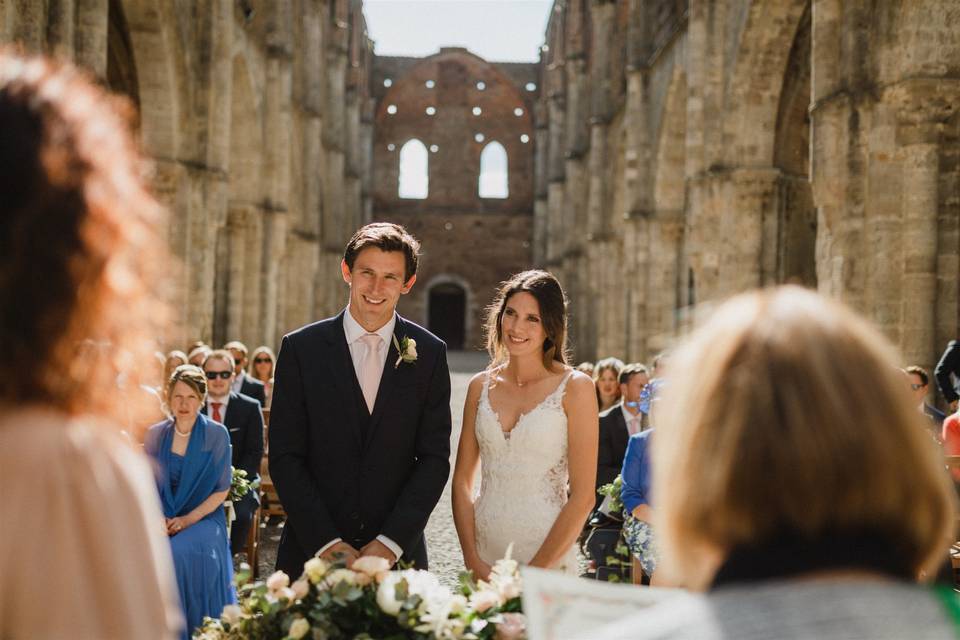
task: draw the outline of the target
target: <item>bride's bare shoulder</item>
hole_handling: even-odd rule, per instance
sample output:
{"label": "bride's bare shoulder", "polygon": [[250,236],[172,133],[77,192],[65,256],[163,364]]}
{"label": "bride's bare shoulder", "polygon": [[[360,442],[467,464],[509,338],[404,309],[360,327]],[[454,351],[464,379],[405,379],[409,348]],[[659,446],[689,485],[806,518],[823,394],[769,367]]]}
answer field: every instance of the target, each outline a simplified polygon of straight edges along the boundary
{"label": "bride's bare shoulder", "polygon": [[483,370],[473,375],[468,384],[468,395],[478,394],[487,380],[496,380],[499,370],[503,367],[495,367],[497,368]]}
{"label": "bride's bare shoulder", "polygon": [[589,376],[578,370],[568,367],[568,371],[572,372],[569,380],[567,384],[567,397],[586,397],[593,396],[595,400],[595,388],[593,379]]}

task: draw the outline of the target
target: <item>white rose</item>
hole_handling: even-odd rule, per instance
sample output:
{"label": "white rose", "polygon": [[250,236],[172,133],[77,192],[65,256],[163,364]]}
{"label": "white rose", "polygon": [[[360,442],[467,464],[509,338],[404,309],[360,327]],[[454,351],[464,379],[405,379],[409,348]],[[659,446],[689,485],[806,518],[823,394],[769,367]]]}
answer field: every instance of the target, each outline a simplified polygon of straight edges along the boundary
{"label": "white rose", "polygon": [[318,584],[328,570],[328,566],[326,562],[320,558],[314,557],[307,561],[304,565],[304,571],[311,582]]}
{"label": "white rose", "polygon": [[341,582],[345,582],[350,585],[356,584],[356,574],[350,569],[341,568],[333,571],[326,576],[325,582],[329,587],[333,587]]}
{"label": "white rose", "polygon": [[297,618],[291,625],[288,633],[288,637],[298,640],[304,637],[310,630],[310,623],[304,618]]}
{"label": "white rose", "polygon": [[417,344],[416,340],[412,338],[408,338],[408,343],[410,348],[415,350]]}
{"label": "white rose", "polygon": [[370,577],[376,577],[379,573],[390,570],[390,562],[384,558],[375,556],[363,556],[354,561],[350,568],[354,571],[358,572]]}
{"label": "white rose", "polygon": [[500,597],[496,592],[488,590],[474,592],[470,597],[470,605],[476,612],[481,613],[491,608],[502,604]]}
{"label": "white rose", "polygon": [[399,573],[389,573],[383,580],[378,587],[376,597],[377,603],[381,610],[388,615],[395,616],[399,614],[402,604],[396,597],[395,592],[396,585],[402,578]]}
{"label": "white rose", "polygon": [[289,577],[283,571],[276,571],[267,579],[266,584],[269,590],[276,591],[284,587],[286,587],[290,584]]}
{"label": "white rose", "polygon": [[275,597],[279,600],[280,599],[286,599],[289,603],[293,603],[296,599],[296,595],[294,591],[289,587],[282,587],[274,592]]}
{"label": "white rose", "polygon": [[301,577],[290,586],[294,594],[296,600],[300,600],[307,596],[309,592],[309,581]]}
{"label": "white rose", "polygon": [[415,358],[417,358],[418,354],[415,345],[410,345],[408,349],[407,348],[407,353],[408,357]]}
{"label": "white rose", "polygon": [[242,610],[237,604],[229,604],[224,607],[220,618],[231,625],[237,624],[240,620],[242,616]]}

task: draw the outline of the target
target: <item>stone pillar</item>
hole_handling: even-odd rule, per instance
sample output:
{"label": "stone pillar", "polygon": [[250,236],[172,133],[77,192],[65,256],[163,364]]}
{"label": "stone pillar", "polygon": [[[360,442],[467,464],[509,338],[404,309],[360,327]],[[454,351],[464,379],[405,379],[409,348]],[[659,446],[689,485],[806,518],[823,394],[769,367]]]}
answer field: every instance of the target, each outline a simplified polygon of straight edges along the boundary
{"label": "stone pillar", "polygon": [[932,79],[907,79],[887,89],[883,100],[896,109],[896,142],[901,163],[902,185],[899,204],[902,211],[902,230],[897,239],[903,250],[902,294],[901,351],[907,362],[932,365],[932,356],[944,346],[936,343],[938,271],[938,227],[940,207],[940,177],[941,139],[947,119],[953,116],[960,97],[960,80]]}
{"label": "stone pillar", "polygon": [[108,22],[108,0],[76,0],[75,62],[80,65],[92,70],[98,78],[105,79],[107,62]]}

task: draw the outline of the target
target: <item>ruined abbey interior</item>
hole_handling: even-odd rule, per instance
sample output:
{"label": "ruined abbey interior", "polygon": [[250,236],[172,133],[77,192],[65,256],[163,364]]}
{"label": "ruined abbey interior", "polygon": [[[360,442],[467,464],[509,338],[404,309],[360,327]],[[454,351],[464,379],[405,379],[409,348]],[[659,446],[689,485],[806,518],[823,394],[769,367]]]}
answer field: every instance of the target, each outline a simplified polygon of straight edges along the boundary
{"label": "ruined abbey interior", "polygon": [[195,339],[277,345],[284,332],[339,311],[347,299],[338,266],[344,243],[358,225],[370,220],[400,221],[424,242],[419,282],[399,310],[444,337],[454,349],[481,345],[482,316],[497,283],[515,271],[536,265],[558,274],[571,300],[573,349],[578,360],[613,355],[641,361],[668,347],[717,301],[744,289],[790,282],[815,288],[864,312],[900,346],[906,361],[931,366],[948,339],[957,338],[960,267],[960,5],[953,0],[555,0],[538,63],[492,63],[454,47],[420,59],[376,56],[357,0],[0,0],[0,42],[72,58],[137,105],[142,146],[154,162],[153,186],[172,212],[168,239],[183,268],[176,269],[180,326],[166,338],[171,345]]}

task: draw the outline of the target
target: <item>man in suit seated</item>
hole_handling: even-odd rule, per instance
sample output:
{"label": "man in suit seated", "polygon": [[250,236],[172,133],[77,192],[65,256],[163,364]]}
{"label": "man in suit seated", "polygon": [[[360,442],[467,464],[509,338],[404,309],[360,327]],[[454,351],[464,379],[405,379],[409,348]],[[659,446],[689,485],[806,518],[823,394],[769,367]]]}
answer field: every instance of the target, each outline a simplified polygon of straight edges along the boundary
{"label": "man in suit seated", "polygon": [[240,341],[230,341],[223,348],[232,354],[235,364],[235,377],[232,386],[232,391],[256,399],[262,407],[266,405],[266,396],[265,387],[262,382],[247,375],[245,371],[248,359],[248,348]]}
{"label": "man in suit seated", "polygon": [[[203,410],[209,418],[226,426],[229,432],[232,446],[232,466],[246,471],[248,481],[257,479],[264,447],[263,437],[264,425],[260,402],[243,394],[236,393],[231,389],[235,376],[235,363],[231,353],[225,349],[212,352],[204,361],[203,368],[208,380],[208,394],[207,403]],[[251,490],[244,498],[234,504],[236,518],[231,527],[231,551],[235,554],[243,552],[253,516],[259,505],[259,491]]]}
{"label": "man in suit seated", "polygon": [[[642,416],[640,410],[640,398],[642,390],[649,380],[646,367],[641,364],[630,364],[622,369],[618,379],[622,397],[620,403],[600,414],[598,460],[596,485],[598,490],[603,485],[611,483],[620,474],[629,437],[642,430]],[[603,498],[598,495],[596,506],[598,509]]]}

